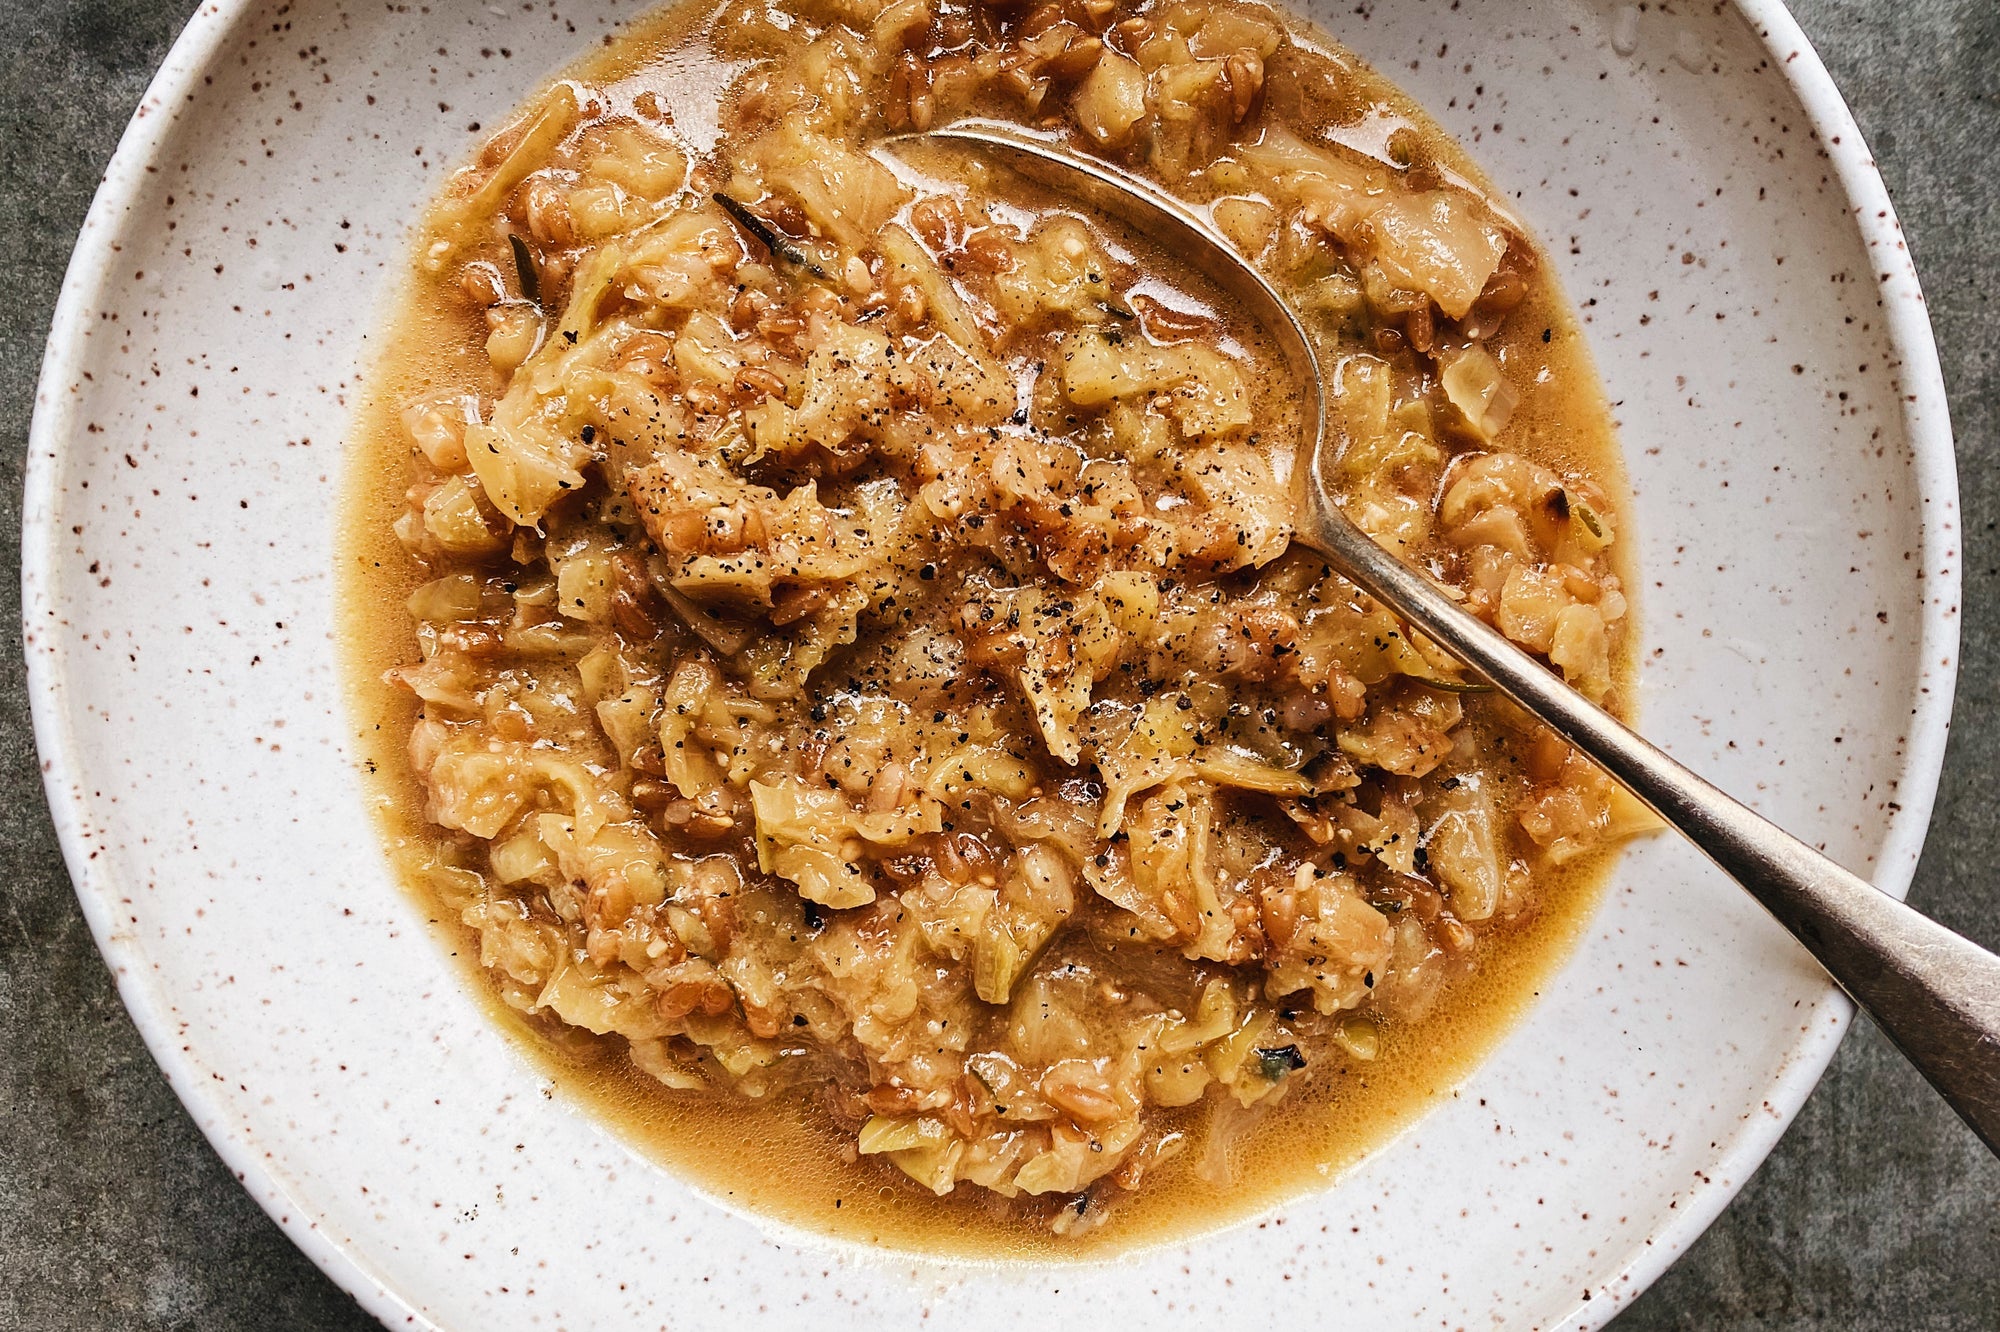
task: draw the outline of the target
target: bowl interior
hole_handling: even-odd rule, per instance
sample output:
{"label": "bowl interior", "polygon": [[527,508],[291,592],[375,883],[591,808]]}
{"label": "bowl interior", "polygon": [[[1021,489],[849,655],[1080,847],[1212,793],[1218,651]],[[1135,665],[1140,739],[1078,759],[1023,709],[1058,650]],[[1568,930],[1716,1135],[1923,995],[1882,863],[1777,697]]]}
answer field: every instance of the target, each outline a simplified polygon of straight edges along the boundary
{"label": "bowl interior", "polygon": [[[578,2],[561,8],[222,4],[199,15],[146,104],[86,229],[42,384],[27,524],[27,631],[50,794],[86,909],[146,1036],[210,1138],[308,1252],[397,1325],[718,1325],[746,1310],[809,1307],[830,1324],[1116,1313],[1132,1306],[1264,1313],[1335,1301],[1353,1322],[1593,1326],[1661,1268],[1753,1169],[1824,1064],[1848,1011],[1797,947],[1686,845],[1657,838],[1628,853],[1585,940],[1528,1018],[1452,1098],[1353,1173],[1257,1222],[1108,1265],[1044,1270],[928,1262],[777,1231],[695,1195],[558,1098],[486,1018],[385,866],[345,748],[349,722],[335,665],[331,542],[347,426],[377,318],[406,261],[407,226],[446,168],[540,78],[638,12],[632,4]],[[1548,246],[1585,321],[1621,425],[1638,506],[1644,730],[1733,792],[1896,892],[1906,885],[1927,816],[1955,652],[1950,459],[1924,333],[1913,353],[1901,254],[1875,254],[1809,110],[1758,31],[1727,6],[1674,14],[1563,0],[1305,6],[1460,135]]]}

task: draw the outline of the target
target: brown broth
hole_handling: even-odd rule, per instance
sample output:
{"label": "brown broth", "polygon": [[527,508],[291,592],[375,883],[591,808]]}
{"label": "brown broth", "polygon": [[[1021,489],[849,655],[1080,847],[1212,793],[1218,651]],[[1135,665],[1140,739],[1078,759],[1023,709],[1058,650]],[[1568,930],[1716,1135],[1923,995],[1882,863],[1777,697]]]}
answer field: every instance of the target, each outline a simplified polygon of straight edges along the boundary
{"label": "brown broth", "polygon": [[[388,319],[347,444],[349,462],[339,522],[337,596],[355,755],[392,864],[500,1025],[512,1033],[563,1095],[588,1108],[640,1151],[725,1206],[865,1245],[978,1259],[1092,1259],[1213,1229],[1325,1184],[1383,1145],[1461,1082],[1537,998],[1586,925],[1617,852],[1599,852],[1540,882],[1540,905],[1528,918],[1481,932],[1472,973],[1452,982],[1420,1024],[1383,1024],[1380,1058],[1317,1075],[1256,1124],[1237,1149],[1238,1183],[1222,1188],[1197,1176],[1205,1104],[1170,1113],[1191,1145],[1118,1202],[1110,1222],[1068,1239],[1024,1222],[999,1199],[971,1186],[938,1199],[883,1160],[852,1159],[852,1141],[806,1096],[794,1093],[761,1104],[722,1094],[671,1092],[631,1065],[614,1042],[528,1018],[501,1003],[476,961],[477,943],[416,880],[433,838],[404,751],[418,703],[382,675],[412,657],[415,636],[402,604],[424,575],[389,531],[412,475],[411,450],[397,422],[402,402],[446,390],[490,394],[497,386],[483,352],[484,329],[445,286],[410,266],[408,292]],[[1576,319],[1546,265],[1531,295],[1489,345],[1523,391],[1509,434],[1512,449],[1560,470],[1585,470],[1606,488],[1623,523],[1620,576],[1633,589],[1629,506],[1610,415]],[[724,75],[696,47],[708,12],[692,8],[657,14],[566,72],[628,98],[649,90],[671,105],[699,108]],[[1443,169],[1498,198],[1461,150],[1399,91],[1364,66],[1357,70],[1370,103],[1389,106]],[[1623,715],[1632,711],[1637,621],[1624,632],[1611,701]],[[1295,18],[1291,26],[1310,41],[1317,35]]]}

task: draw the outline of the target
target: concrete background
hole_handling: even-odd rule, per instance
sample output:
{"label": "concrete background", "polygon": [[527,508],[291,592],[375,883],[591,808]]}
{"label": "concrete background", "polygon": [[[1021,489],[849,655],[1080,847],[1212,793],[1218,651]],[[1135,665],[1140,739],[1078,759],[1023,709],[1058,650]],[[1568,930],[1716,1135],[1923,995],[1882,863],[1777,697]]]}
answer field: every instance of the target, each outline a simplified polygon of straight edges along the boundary
{"label": "concrete background", "polygon": [[[191,0],[0,0],[0,360],[0,577],[0,1163],[0,1329],[360,1332],[376,1325],[302,1258],[243,1193],[181,1111],[129,1023],[77,909],[46,814],[28,725],[18,624],[19,484],[36,374],[62,271],[102,167]],[[2000,276],[2000,0],[1799,0],[1794,7],[1856,112],[1889,180],[1931,302],[1958,438],[1966,533],[1964,649],[1955,731],[1931,839],[1910,900],[1988,947],[2000,946],[2000,879],[1986,861],[2000,841],[2000,809],[1988,785],[2000,768],[2000,470]],[[1860,1022],[1782,1144],[1713,1229],[1617,1323],[1617,1332],[1739,1328],[1987,1332],[2000,1327],[2000,1168],[1870,1025]]]}

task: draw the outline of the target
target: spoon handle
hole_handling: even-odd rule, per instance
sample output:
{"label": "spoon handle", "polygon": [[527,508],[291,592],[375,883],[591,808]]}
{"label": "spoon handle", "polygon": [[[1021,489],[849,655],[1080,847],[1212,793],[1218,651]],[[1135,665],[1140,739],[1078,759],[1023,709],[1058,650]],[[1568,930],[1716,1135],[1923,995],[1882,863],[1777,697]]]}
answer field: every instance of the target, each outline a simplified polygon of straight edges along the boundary
{"label": "spoon handle", "polygon": [[1937,1089],[1990,1149],[2000,1155],[2000,959],[1887,895],[1741,804],[1640,737],[1384,549],[1346,518],[1314,477],[1314,502],[1303,506],[1296,540],[1322,553],[1357,583],[1557,732],[1679,831],[1744,887],[1801,942]]}

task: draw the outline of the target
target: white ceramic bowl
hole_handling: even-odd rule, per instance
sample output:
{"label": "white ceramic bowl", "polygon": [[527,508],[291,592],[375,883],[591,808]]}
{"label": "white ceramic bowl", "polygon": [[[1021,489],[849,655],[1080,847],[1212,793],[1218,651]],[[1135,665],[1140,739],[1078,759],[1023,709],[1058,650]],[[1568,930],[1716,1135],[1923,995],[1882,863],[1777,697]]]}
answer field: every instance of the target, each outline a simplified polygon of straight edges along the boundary
{"label": "white ceramic bowl", "polygon": [[[1780,930],[1686,846],[1660,838],[1628,854],[1579,951],[1524,1023],[1452,1098],[1349,1176],[1264,1217],[1195,1242],[1086,1267],[993,1267],[877,1253],[774,1229],[697,1196],[557,1098],[475,1003],[386,869],[346,755],[331,613],[332,526],[350,404],[417,208],[484,123],[633,11],[628,4],[367,6],[217,0],[195,16],[136,114],[83,231],[55,321],[32,435],[24,542],[27,655],[48,794],[84,909],[143,1035],[213,1145],[304,1251],[395,1327],[716,1327],[757,1311],[810,1313],[821,1326],[1027,1326],[1053,1313],[1084,1326],[1221,1312],[1238,1322],[1339,1310],[1347,1327],[1596,1327],[1666,1265],[1728,1201],[1786,1126],[1843,1033],[1850,1010]],[[1769,0],[1645,10],[1572,0],[1388,1],[1314,9],[1462,137],[1544,237],[1584,313],[1632,463],[1642,544],[1645,728],[1683,758],[1896,894],[1908,885],[1931,805],[1953,685],[1958,574],[1954,471],[1944,400],[1922,299],[1880,181],[1837,93],[1788,14]]]}

